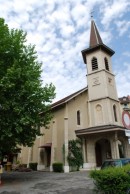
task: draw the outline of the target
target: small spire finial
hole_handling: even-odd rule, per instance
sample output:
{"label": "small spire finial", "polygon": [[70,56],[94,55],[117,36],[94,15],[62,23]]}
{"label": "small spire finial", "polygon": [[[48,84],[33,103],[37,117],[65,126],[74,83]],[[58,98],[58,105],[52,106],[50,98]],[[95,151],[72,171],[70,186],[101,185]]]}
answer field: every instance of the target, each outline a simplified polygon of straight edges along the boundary
{"label": "small spire finial", "polygon": [[91,16],[91,19],[93,19],[93,15],[94,11],[92,11],[90,12]]}
{"label": "small spire finial", "polygon": [[100,44],[103,44],[102,40],[99,33],[97,28],[93,19],[91,19],[91,25],[90,38],[90,47],[96,46]]}

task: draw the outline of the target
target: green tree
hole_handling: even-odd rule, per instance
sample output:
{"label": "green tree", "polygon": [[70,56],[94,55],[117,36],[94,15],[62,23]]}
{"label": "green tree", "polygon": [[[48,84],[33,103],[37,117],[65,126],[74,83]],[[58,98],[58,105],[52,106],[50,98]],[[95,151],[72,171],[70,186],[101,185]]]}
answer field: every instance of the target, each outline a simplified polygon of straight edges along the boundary
{"label": "green tree", "polygon": [[33,143],[37,135],[41,135],[39,130],[41,126],[47,126],[49,123],[52,116],[50,109],[50,104],[55,96],[55,87],[51,84],[43,84],[41,77],[41,66],[42,64],[38,62],[37,58],[37,54],[35,50],[35,46],[27,45],[26,33],[21,30],[15,29],[9,29],[8,25],[5,23],[4,19],[0,18],[0,152],[8,152],[12,150],[17,145],[31,146]]}

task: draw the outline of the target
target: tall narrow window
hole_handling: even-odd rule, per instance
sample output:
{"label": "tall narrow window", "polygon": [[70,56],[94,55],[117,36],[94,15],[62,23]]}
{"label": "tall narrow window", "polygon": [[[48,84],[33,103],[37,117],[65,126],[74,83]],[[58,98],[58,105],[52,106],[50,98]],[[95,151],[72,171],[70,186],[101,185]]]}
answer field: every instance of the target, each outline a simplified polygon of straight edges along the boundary
{"label": "tall narrow window", "polygon": [[105,69],[109,71],[109,67],[108,60],[105,56],[104,60],[105,64]]}
{"label": "tall narrow window", "polygon": [[95,57],[93,57],[92,60],[92,71],[99,69],[98,68],[97,58]]}
{"label": "tall narrow window", "polygon": [[80,125],[80,111],[78,109],[77,114],[77,125]]}
{"label": "tall narrow window", "polygon": [[116,105],[113,105],[113,110],[115,122],[117,122],[117,114],[116,109]]}

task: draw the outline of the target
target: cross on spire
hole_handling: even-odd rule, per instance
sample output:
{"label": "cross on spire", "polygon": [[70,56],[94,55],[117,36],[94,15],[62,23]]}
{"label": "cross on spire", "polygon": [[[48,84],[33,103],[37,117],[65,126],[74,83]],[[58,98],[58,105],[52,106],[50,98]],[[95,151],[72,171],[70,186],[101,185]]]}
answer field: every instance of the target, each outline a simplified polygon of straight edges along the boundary
{"label": "cross on spire", "polygon": [[91,19],[93,19],[93,15],[94,11],[92,11],[90,12],[91,16]]}

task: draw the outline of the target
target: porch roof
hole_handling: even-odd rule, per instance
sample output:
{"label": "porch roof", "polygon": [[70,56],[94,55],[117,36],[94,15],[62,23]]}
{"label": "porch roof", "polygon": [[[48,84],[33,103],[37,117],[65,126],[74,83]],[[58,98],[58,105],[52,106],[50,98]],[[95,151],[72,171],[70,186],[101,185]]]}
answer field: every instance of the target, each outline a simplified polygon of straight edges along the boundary
{"label": "porch roof", "polygon": [[90,134],[94,134],[106,132],[115,131],[125,131],[125,128],[123,126],[115,125],[103,125],[99,126],[92,127],[81,129],[75,130],[76,135],[79,136]]}
{"label": "porch roof", "polygon": [[52,146],[52,143],[47,143],[45,144],[38,147],[39,148],[48,148]]}

